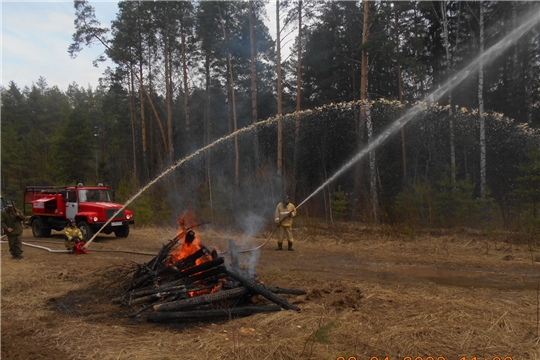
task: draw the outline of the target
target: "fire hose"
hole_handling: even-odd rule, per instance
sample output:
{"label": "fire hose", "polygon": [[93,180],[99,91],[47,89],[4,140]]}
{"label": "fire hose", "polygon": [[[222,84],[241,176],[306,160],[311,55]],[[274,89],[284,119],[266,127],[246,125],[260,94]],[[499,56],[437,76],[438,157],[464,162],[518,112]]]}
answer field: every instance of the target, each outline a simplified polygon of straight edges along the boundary
{"label": "fire hose", "polygon": [[[33,244],[24,242],[22,242],[23,245],[40,249],[45,250],[52,253],[72,253],[72,251],[67,249],[63,250],[59,250],[51,249],[46,247]],[[144,255],[153,256],[156,254],[150,253],[136,252],[132,251],[118,250],[105,250],[95,249],[92,251],[103,252],[117,252],[135,254],[140,255]],[[9,241],[1,240],[0,243],[5,244]],[[5,237],[6,236],[2,236],[2,240]]]}
{"label": "fire hose", "polygon": [[[27,246],[41,249],[46,250],[50,252],[57,253],[71,253],[71,250],[54,250],[46,247],[28,243],[24,242],[22,242],[22,244]],[[8,241],[1,241],[1,243],[8,243]]]}

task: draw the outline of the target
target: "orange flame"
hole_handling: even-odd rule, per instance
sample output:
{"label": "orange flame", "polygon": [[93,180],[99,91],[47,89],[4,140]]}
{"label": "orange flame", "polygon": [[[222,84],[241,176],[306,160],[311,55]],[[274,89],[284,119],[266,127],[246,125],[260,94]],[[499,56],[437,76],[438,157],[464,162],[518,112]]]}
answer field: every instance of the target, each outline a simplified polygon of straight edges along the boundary
{"label": "orange flame", "polygon": [[[171,251],[171,255],[170,265],[172,265],[178,261],[191,255],[200,249],[201,249],[201,241],[197,233],[195,233],[195,240],[191,243],[185,243],[185,237],[189,229],[186,225],[186,218],[188,223],[196,224],[195,216],[192,212],[187,212],[186,214],[179,216],[177,221],[178,227],[178,232],[176,236],[176,240],[181,241],[181,246],[176,248]],[[203,261],[196,263],[198,266]]]}
{"label": "orange flame", "polygon": [[[183,259],[193,254],[202,248],[202,243],[198,234],[195,231],[195,238],[191,243],[185,242],[185,237],[190,227],[186,227],[186,222],[192,224],[196,224],[195,215],[189,211],[184,216],[180,216],[177,221],[178,227],[178,232],[175,238],[181,241],[181,245],[171,250],[171,258],[168,265],[170,266]],[[220,289],[222,285],[223,278],[215,288],[191,292],[188,294],[192,297],[212,293]],[[212,260],[211,255],[206,254],[195,260],[195,266]],[[185,221],[187,217],[189,220]]]}

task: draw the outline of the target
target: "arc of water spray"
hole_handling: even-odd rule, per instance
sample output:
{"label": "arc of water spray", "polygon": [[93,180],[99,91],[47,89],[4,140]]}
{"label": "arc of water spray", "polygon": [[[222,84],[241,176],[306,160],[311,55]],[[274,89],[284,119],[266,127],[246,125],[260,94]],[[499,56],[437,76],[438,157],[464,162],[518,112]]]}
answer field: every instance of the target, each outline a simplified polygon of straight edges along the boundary
{"label": "arc of water spray", "polygon": [[[540,10],[538,12],[528,17],[523,24],[511,32],[483,53],[475,60],[444,83],[441,87],[430,94],[421,102],[417,104],[404,115],[393,123],[373,140],[362,150],[357,154],[302,202],[296,207],[299,208],[358,161],[417,116],[424,109],[425,103],[438,101],[445,93],[459,84],[472,73],[478,69],[481,63],[486,64],[497,57],[517,40],[533,27],[536,23],[540,22]],[[92,237],[86,244],[84,248],[88,247],[99,233],[123,210],[145,191],[171,172],[193,158],[217,145],[243,133],[255,129],[256,127],[269,124],[277,120],[277,116],[269,119],[253,124],[221,138],[189,155],[181,159],[166,170],[146,185],[126,202]],[[294,115],[311,112],[311,109],[291,114]]]}
{"label": "arc of water spray", "polygon": [[[478,69],[481,63],[485,64],[492,60],[498,56],[497,52],[501,52],[505,50],[510,46],[519,38],[532,28],[536,23],[540,21],[540,11],[532,16],[519,27],[507,35],[496,44],[491,47],[470,64],[444,83],[441,87],[430,94],[401,117],[391,124],[364,148],[344,165],[295,208],[298,209],[303,205],[311,198],[322,190],[328,185],[371,151],[377,147],[393,134],[399,130],[424,110],[428,103],[432,102],[436,102],[447,92],[452,89],[464,80],[472,73]],[[264,243],[250,250],[236,251],[239,252],[247,252],[256,250],[264,246],[269,240],[279,226],[279,223],[273,230]]]}
{"label": "arc of water spray", "polygon": [[236,136],[237,136],[244,132],[250,131],[256,127],[261,125],[268,124],[275,120],[275,118],[269,118],[271,119],[256,123],[223,137],[187,156],[181,159],[171,166],[142,188],[125,203],[91,238],[84,246],[86,249],[89,245],[102,230],[122,211],[145,191],[155,184],[164,177],[174,170],[195,157],[209,149]]}
{"label": "arc of water spray", "polygon": [[427,96],[420,102],[418,103],[405,114],[387,127],[384,131],[375,138],[363,149],[351,159],[341,168],[303,201],[296,207],[298,208],[323,189],[362,158],[368,153],[377,147],[393,134],[395,133],[422,112],[427,103],[437,102],[444,94],[455,87],[471,74],[478,70],[481,63],[486,64],[497,57],[517,40],[533,27],[536,23],[540,22],[540,10],[527,19],[522,25],[514,30],[483,53],[475,60],[448,80],[439,88]]}

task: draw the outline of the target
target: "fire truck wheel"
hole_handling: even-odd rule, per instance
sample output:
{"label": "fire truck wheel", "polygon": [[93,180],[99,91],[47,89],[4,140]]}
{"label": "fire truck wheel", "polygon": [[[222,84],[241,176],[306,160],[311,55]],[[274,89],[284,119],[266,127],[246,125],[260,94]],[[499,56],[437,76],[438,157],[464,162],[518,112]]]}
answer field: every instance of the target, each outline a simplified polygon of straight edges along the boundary
{"label": "fire truck wheel", "polygon": [[32,228],[33,236],[36,237],[50,237],[51,233],[51,229],[45,229],[42,220],[39,218],[35,218],[32,222]]}
{"label": "fire truck wheel", "polygon": [[124,237],[122,238],[128,237],[129,233],[129,225],[124,225],[119,229],[114,231],[116,237]]}
{"label": "fire truck wheel", "polygon": [[86,221],[80,221],[77,225],[78,227],[81,231],[83,235],[83,241],[87,242],[93,235],[93,231],[92,230]]}

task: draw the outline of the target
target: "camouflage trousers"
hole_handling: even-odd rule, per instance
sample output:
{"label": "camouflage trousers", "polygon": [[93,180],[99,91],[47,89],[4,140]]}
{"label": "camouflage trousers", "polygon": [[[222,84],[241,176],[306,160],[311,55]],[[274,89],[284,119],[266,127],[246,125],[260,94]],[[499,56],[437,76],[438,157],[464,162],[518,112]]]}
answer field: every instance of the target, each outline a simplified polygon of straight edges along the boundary
{"label": "camouflage trousers", "polygon": [[17,256],[22,255],[23,251],[22,246],[22,234],[13,235],[7,234],[10,252],[12,256]]}

